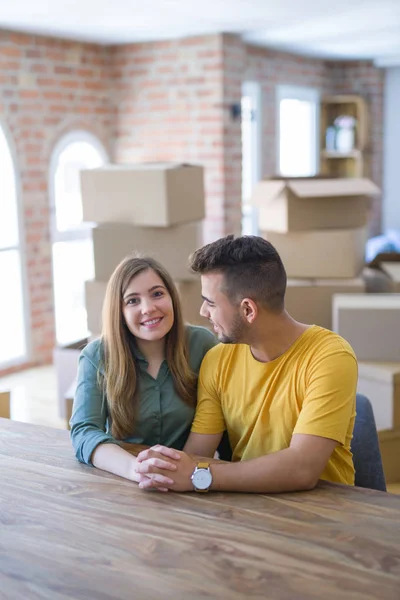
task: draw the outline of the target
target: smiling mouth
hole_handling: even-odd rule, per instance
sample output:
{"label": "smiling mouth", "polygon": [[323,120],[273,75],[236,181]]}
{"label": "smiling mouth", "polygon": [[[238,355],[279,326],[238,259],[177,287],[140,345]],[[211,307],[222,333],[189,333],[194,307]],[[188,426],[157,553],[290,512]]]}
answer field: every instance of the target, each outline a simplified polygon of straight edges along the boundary
{"label": "smiling mouth", "polygon": [[141,322],[141,326],[148,327],[152,327],[156,326],[161,322],[163,318],[161,317],[159,318],[157,318]]}

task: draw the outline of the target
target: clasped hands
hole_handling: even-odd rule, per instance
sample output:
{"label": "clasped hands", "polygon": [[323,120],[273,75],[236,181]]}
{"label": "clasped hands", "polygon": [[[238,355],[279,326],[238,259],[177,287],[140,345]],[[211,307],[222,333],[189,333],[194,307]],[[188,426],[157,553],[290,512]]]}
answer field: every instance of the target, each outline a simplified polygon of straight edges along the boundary
{"label": "clasped hands", "polygon": [[193,486],[191,480],[191,476],[197,465],[197,460],[184,452],[178,451],[161,445],[157,445],[142,451],[138,455],[135,470],[139,477],[138,483],[140,488],[146,490],[154,490],[166,492],[170,490],[180,492],[193,491]]}

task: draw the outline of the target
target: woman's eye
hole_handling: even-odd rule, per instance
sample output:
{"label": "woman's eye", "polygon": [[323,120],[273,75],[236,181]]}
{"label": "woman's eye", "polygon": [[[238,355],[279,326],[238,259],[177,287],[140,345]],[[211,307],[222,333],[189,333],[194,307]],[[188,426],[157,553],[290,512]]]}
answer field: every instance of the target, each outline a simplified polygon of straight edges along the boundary
{"label": "woman's eye", "polygon": [[138,299],[136,298],[131,298],[127,301],[127,305],[134,305],[138,303]]}
{"label": "woman's eye", "polygon": [[162,297],[164,295],[162,291],[157,291],[154,293],[154,297]]}

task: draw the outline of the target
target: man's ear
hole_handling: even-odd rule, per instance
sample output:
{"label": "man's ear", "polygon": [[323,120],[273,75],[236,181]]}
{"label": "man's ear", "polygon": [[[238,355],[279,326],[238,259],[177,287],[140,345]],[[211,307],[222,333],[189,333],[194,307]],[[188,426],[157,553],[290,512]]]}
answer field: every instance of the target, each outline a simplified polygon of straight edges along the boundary
{"label": "man's ear", "polygon": [[245,298],[241,301],[240,308],[243,317],[249,324],[253,323],[256,318],[258,314],[258,308],[256,303],[252,299],[248,298]]}

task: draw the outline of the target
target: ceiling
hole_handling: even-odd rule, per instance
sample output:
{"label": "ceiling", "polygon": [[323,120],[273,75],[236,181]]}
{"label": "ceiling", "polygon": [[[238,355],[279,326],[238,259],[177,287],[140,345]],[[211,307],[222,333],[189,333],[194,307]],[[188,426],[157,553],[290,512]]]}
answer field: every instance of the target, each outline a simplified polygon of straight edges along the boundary
{"label": "ceiling", "polygon": [[297,0],[157,0],[82,0],[78,3],[74,0],[0,0],[0,27],[79,40],[110,44],[118,44],[142,41],[150,41],[221,32],[231,32],[240,34],[250,43],[327,59],[373,59],[380,66],[400,65],[400,0],[303,0],[302,4]]}

